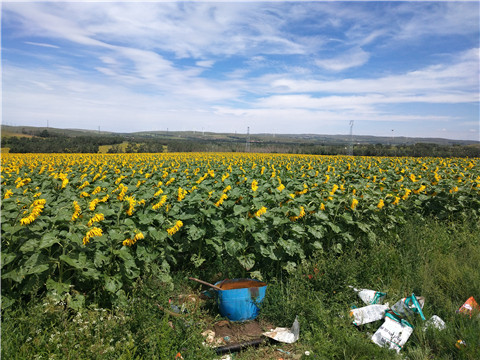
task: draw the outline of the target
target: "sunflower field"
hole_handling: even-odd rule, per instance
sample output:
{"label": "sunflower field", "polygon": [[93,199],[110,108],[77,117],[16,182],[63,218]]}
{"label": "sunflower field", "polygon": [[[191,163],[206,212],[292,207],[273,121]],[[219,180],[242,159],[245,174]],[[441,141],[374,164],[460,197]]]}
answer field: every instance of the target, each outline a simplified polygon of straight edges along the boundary
{"label": "sunflower field", "polygon": [[292,271],[303,261],[326,252],[341,253],[345,248],[358,247],[366,248],[383,240],[382,235],[414,215],[419,221],[430,215],[440,218],[480,218],[480,159],[456,158],[360,157],[222,153],[170,153],[166,154],[26,154],[1,154],[1,239],[2,307],[8,307],[20,299],[44,291],[65,297],[72,308],[84,306],[86,293],[104,293],[113,301],[124,299],[135,278],[154,272],[169,282],[171,272],[181,270],[193,272],[227,264],[233,273],[260,278],[274,271]]}

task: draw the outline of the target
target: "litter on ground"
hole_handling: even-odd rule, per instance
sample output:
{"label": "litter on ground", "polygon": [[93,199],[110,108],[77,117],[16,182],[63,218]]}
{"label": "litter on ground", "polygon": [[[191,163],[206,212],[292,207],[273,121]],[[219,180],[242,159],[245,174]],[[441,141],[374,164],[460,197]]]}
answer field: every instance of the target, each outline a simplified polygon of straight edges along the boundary
{"label": "litter on ground", "polygon": [[472,312],[475,311],[480,312],[480,307],[473,297],[473,296],[469,298],[468,298],[466,302],[457,310],[457,313],[470,314],[470,318],[472,316]]}
{"label": "litter on ground", "polygon": [[262,333],[267,337],[275,340],[281,342],[290,344],[298,341],[300,328],[299,327],[298,317],[296,317],[294,323],[290,329],[286,328],[278,327],[268,332]]}
{"label": "litter on ground", "polygon": [[415,314],[419,314],[424,321],[426,320],[422,310],[424,305],[425,301],[423,297],[417,297],[413,294],[409,297],[403,298],[393,305],[392,309],[395,313],[401,317],[411,317]]}
{"label": "litter on ground", "polygon": [[386,313],[385,321],[375,333],[372,337],[372,341],[380,346],[395,350],[398,354],[410,336],[413,332],[413,326],[405,320],[400,318],[391,312]]}
{"label": "litter on ground", "polygon": [[353,317],[353,323],[358,326],[380,320],[385,317],[385,313],[389,308],[389,303],[385,304],[375,304],[353,309],[350,312],[350,317]]}
{"label": "litter on ground", "polygon": [[[422,320],[426,320],[422,310],[425,302],[425,299],[412,293],[411,296],[400,299],[390,308],[389,303],[383,304],[378,304],[383,301],[387,293],[366,289],[357,289],[350,286],[353,290],[357,292],[362,301],[370,305],[359,308],[353,308],[350,312],[350,316],[353,317],[353,324],[357,326],[385,319],[383,323],[371,337],[371,340],[378,345],[384,347],[394,350],[398,353],[403,347],[413,332],[414,326],[406,319],[410,319],[416,314],[420,315]],[[424,330],[431,326],[441,330],[445,328],[446,326],[442,319],[435,315],[425,324]]]}
{"label": "litter on ground", "polygon": [[365,304],[369,305],[376,304],[382,304],[384,299],[386,295],[386,293],[368,289],[358,289],[352,286],[348,286],[351,288],[355,291]]}
{"label": "litter on ground", "polygon": [[433,315],[425,324],[423,329],[426,330],[429,328],[434,328],[439,330],[443,330],[446,328],[446,324],[445,323],[439,316],[435,315]]}

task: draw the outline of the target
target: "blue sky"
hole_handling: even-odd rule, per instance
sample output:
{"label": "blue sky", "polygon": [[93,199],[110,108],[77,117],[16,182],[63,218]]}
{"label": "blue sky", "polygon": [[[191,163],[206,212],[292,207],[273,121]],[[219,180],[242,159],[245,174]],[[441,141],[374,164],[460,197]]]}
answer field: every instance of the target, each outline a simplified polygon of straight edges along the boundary
{"label": "blue sky", "polygon": [[247,133],[282,133],[349,134],[350,120],[354,120],[353,133],[359,135],[431,137],[470,140],[479,140],[479,2],[371,2],[305,1],[181,2],[8,2],[3,1],[2,9],[2,124],[44,126],[126,132],[153,130],[185,130]]}

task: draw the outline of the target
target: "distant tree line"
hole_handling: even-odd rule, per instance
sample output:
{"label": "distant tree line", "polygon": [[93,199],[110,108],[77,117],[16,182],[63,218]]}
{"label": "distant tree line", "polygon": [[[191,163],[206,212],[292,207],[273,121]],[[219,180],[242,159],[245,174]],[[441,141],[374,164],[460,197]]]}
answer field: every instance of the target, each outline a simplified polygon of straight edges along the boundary
{"label": "distant tree line", "polygon": [[69,137],[52,134],[45,130],[36,137],[2,137],[2,147],[9,147],[11,153],[98,153],[100,145],[111,145],[120,143],[124,140],[122,137],[102,136],[83,136]]}
{"label": "distant tree line", "polygon": [[[189,152],[244,152],[246,148],[244,140],[234,141],[207,139],[189,139],[169,138],[155,139],[144,137],[100,135],[90,136],[65,136],[51,133],[45,130],[30,138],[24,137],[2,137],[2,147],[9,147],[11,153],[98,153],[100,145],[111,145],[108,153],[119,153],[123,152],[134,153]],[[251,141],[249,148],[249,152],[264,153],[307,154],[326,155],[347,155],[351,152],[356,156],[370,156],[453,157],[480,157],[480,144],[474,145],[442,145],[431,143],[420,143],[399,145],[371,144],[366,143],[356,144],[350,149],[347,143],[327,143],[321,144],[284,142],[280,141]],[[126,146],[119,146],[124,142],[128,142]]]}
{"label": "distant tree line", "polygon": [[[362,144],[353,145],[352,152],[354,156],[384,156],[399,157],[403,156],[418,157],[480,157],[480,145],[441,145],[430,143],[418,143],[406,145]],[[166,148],[170,152],[244,152],[246,149],[244,142],[217,141],[213,140],[160,140],[147,139],[141,142],[129,142],[125,150],[128,153],[154,153],[165,152]],[[297,144],[276,142],[276,143],[263,142],[250,144],[250,152],[259,153],[275,153],[298,154],[327,155],[349,155],[349,150],[348,145],[342,144]],[[123,152],[119,146],[114,146],[108,151],[111,153]]]}
{"label": "distant tree line", "polygon": [[[352,149],[352,154],[356,156],[374,156],[407,157],[468,157],[472,158],[476,157],[480,157],[480,145],[441,145],[430,143],[414,143],[416,144],[401,145],[367,144],[354,145]],[[303,153],[311,154],[328,155],[349,154],[348,146],[342,145],[326,146],[315,146],[307,147]]]}

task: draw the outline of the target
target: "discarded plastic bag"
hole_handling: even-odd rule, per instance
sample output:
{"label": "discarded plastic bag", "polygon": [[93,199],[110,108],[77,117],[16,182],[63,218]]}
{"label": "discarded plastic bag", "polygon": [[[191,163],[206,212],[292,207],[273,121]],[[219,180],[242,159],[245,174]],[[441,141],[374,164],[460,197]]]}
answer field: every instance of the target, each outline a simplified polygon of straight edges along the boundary
{"label": "discarded plastic bag", "polygon": [[278,327],[268,332],[262,334],[266,336],[277,341],[290,344],[298,341],[300,328],[299,327],[298,317],[297,315],[291,329]]}
{"label": "discarded plastic bag", "polygon": [[350,312],[350,316],[354,318],[353,324],[357,326],[376,321],[383,319],[385,316],[385,312],[390,308],[388,303],[384,305],[380,304],[376,304],[370,305],[364,307],[352,309]]}
{"label": "discarded plastic bag", "polygon": [[393,305],[392,309],[398,316],[403,317],[410,317],[417,313],[421,316],[422,320],[426,320],[422,310],[424,305],[424,301],[425,301],[423,297],[417,297],[413,294],[409,297],[403,298]]}
{"label": "discarded plastic bag", "polygon": [[480,307],[473,297],[472,295],[457,311],[457,313],[459,313],[470,314],[470,318],[472,316],[472,312],[475,311],[480,312]]}
{"label": "discarded plastic bag", "polygon": [[413,326],[407,322],[407,321],[396,316],[390,312],[387,312],[385,316],[385,321],[375,333],[372,337],[372,341],[378,345],[382,347],[386,347],[395,350],[398,354],[410,336],[413,332]]}
{"label": "discarded plastic bag", "polygon": [[386,293],[378,291],[366,289],[358,289],[352,286],[348,286],[351,288],[355,291],[365,304],[369,305],[374,304],[382,304],[383,301],[386,295]]}
{"label": "discarded plastic bag", "polygon": [[445,323],[441,318],[436,315],[433,315],[425,324],[423,328],[424,331],[428,330],[427,329],[432,327],[439,330],[443,330],[446,328],[446,324]]}

